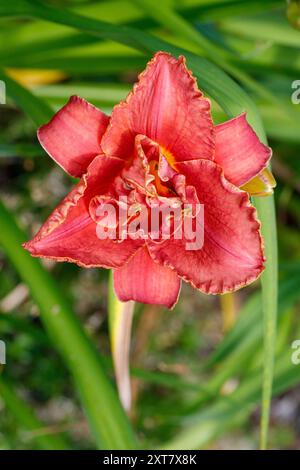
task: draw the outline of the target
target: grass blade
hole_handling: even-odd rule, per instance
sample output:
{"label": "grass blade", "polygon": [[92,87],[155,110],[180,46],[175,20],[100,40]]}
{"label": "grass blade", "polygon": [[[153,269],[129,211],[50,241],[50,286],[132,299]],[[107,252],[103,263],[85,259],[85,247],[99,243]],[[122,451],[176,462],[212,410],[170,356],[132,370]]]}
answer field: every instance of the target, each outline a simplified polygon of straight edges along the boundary
{"label": "grass blade", "polygon": [[260,447],[262,450],[267,448],[268,427],[269,423],[270,406],[272,391],[272,385],[274,365],[274,360],[276,337],[277,307],[278,287],[277,245],[276,224],[276,219],[274,202],[270,197],[264,200],[256,198],[255,205],[260,215],[263,215],[262,233],[264,238],[266,262],[266,268],[261,278],[264,321],[264,355],[263,378],[262,407]]}
{"label": "grass blade", "polygon": [[4,81],[6,85],[7,94],[19,105],[38,126],[42,125],[46,122],[53,116],[53,112],[50,106],[42,100],[36,97],[25,88],[7,75],[1,68],[0,71],[0,80]]}
{"label": "grass blade", "polygon": [[[155,4],[150,0],[135,0],[133,1],[157,21],[161,25],[171,30],[175,36],[180,36],[188,40],[191,45],[197,45],[200,49],[200,53],[204,52],[212,61],[223,68],[227,72],[246,86],[250,90],[254,92],[262,98],[278,106],[281,106],[276,96],[271,93],[268,89],[254,79],[244,71],[237,67],[231,62],[237,57],[227,50],[215,44],[209,40],[199,31],[192,25],[184,19],[167,5]],[[288,113],[289,109],[284,102],[284,107]]]}

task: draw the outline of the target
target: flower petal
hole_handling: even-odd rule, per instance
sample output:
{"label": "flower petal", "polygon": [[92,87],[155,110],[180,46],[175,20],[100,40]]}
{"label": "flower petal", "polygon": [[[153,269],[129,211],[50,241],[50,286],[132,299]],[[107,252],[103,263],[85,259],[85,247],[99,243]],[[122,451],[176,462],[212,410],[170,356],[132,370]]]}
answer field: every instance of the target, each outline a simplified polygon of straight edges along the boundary
{"label": "flower petal", "polygon": [[100,143],[103,135],[109,123],[109,118],[103,112],[86,101],[76,96],[72,96],[67,104],[53,117],[49,123],[41,127],[38,131],[38,138],[42,146],[45,150],[66,172],[75,177],[79,177],[86,172],[88,166],[95,157],[102,153]]}
{"label": "flower petal", "polygon": [[88,172],[55,210],[41,228],[37,235],[30,241],[23,245],[33,256],[50,258],[59,261],[67,261],[74,262],[83,267],[99,266],[104,267],[118,267],[125,263],[141,245],[143,241],[134,241],[130,239],[119,242],[110,239],[100,240],[97,235],[97,226],[91,217],[89,211],[89,203],[92,197],[100,193],[104,194],[109,191],[115,176],[118,174],[123,165],[123,161],[101,155],[95,158],[89,167]]}
{"label": "flower petal", "polygon": [[114,285],[117,296],[122,301],[134,300],[143,303],[159,305],[164,305],[170,309],[176,304],[180,290],[181,282],[175,271],[167,267],[160,265],[152,260],[146,247],[143,247],[137,251],[135,255],[129,260],[129,262],[120,268],[114,270]]}
{"label": "flower petal", "polygon": [[153,140],[162,146],[168,159],[179,161],[201,158],[213,159],[214,143],[214,128],[211,118],[209,100],[203,97],[202,93],[198,90],[196,82],[192,75],[185,66],[185,60],[182,56],[178,60],[167,53],[158,52],[149,63],[146,69],[139,77],[139,81],[134,87],[133,92],[128,95],[126,101],[115,107],[113,111],[109,127],[103,138],[101,145],[105,154],[127,159],[133,156],[134,139],[137,134],[141,134]]}
{"label": "flower petal", "polygon": [[222,167],[226,178],[235,185],[239,187],[243,185],[258,174],[265,168],[272,155],[272,150],[268,147],[261,143],[258,137],[252,128],[248,123],[246,119],[246,112],[215,127],[216,135],[216,140],[215,157],[214,161]]}
{"label": "flower petal", "polygon": [[186,239],[177,240],[172,239],[160,244],[148,244],[150,255],[157,261],[176,270],[179,276],[203,292],[212,294],[223,293],[235,290],[255,280],[263,270],[263,262],[262,241],[260,235],[260,223],[256,220],[255,209],[250,205],[248,195],[234,186],[225,179],[219,166],[207,160],[198,160],[178,164],[179,171],[185,175],[189,185],[193,185],[197,192],[200,203],[204,205],[204,243],[201,249],[193,250],[186,250]]}

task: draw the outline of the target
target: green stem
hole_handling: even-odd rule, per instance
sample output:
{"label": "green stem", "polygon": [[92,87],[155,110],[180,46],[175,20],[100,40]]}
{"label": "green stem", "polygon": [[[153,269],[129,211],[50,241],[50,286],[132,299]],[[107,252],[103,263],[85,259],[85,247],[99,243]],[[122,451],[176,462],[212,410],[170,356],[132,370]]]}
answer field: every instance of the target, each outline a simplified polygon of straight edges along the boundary
{"label": "green stem", "polygon": [[131,404],[130,364],[130,352],[131,332],[134,309],[134,302],[122,302],[118,300],[115,294],[113,286],[112,271],[110,272],[109,287],[109,308],[108,306],[110,340],[116,378],[120,400],[126,412],[130,414]]}
{"label": "green stem", "polygon": [[236,315],[235,300],[235,294],[231,292],[231,293],[224,294],[220,296],[220,304],[222,313],[223,321],[223,332],[225,333],[229,331],[233,326],[235,322]]}

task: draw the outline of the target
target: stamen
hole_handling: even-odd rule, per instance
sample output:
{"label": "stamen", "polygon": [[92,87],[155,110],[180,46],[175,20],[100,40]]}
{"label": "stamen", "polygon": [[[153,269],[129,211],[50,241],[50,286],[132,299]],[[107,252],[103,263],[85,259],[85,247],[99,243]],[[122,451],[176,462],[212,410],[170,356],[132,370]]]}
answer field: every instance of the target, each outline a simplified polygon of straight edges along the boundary
{"label": "stamen", "polygon": [[152,159],[149,163],[149,167],[150,173],[154,176],[155,180],[154,179],[155,184],[158,194],[164,196],[168,196],[171,192],[170,188],[164,183],[161,180],[158,173],[159,167],[158,161]]}

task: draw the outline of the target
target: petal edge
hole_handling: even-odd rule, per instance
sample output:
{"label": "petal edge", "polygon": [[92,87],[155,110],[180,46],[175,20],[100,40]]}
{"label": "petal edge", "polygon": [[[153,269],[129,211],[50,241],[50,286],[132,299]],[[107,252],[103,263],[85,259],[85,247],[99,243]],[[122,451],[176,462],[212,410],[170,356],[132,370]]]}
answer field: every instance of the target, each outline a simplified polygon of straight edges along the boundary
{"label": "petal edge", "polygon": [[100,142],[109,122],[109,117],[105,115],[102,111],[78,96],[72,96],[66,105],[58,111],[48,123],[39,128],[37,133],[40,144],[53,160],[61,166],[66,172],[75,177],[79,177],[86,172],[88,166],[95,157],[102,153]]}
{"label": "petal edge", "polygon": [[114,287],[119,300],[124,302],[131,300],[137,301],[143,303],[158,305],[164,305],[170,309],[174,307],[179,297],[181,282],[175,271],[152,260],[149,254],[147,246],[139,249],[133,257],[122,267],[118,269],[114,269]]}
{"label": "petal edge", "polygon": [[272,154],[272,149],[261,143],[258,137],[246,119],[246,113],[242,114],[219,125],[215,126],[216,138],[215,157],[214,161],[223,168],[225,176],[230,182],[239,187],[245,184],[258,174],[267,166]]}
{"label": "petal edge", "polygon": [[130,159],[133,153],[134,139],[137,134],[142,134],[159,144],[164,149],[167,159],[170,154],[172,159],[181,161],[199,158],[213,159],[214,149],[214,128],[211,117],[209,99],[204,96],[197,86],[196,80],[185,64],[185,59],[182,55],[177,59],[165,52],[158,52],[151,60],[144,71],[139,75],[139,79],[126,99],[113,109],[110,123],[102,141],[103,150],[106,154],[126,159]]}

